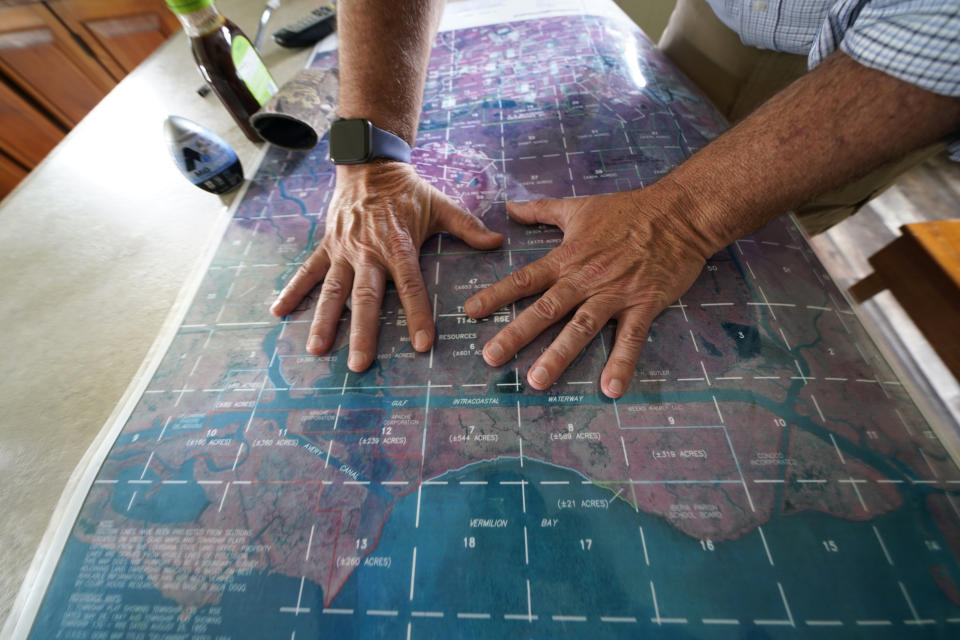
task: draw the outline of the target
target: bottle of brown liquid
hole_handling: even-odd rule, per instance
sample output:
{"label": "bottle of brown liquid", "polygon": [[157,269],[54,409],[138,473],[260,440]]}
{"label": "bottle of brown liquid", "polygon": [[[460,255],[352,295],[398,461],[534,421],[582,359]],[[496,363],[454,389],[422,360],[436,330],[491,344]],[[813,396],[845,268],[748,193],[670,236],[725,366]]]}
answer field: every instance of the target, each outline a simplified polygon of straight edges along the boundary
{"label": "bottle of brown liquid", "polygon": [[278,87],[250,41],[235,24],[220,14],[211,0],[166,0],[167,5],[180,21],[189,39],[194,57],[203,76],[244,133],[254,143],[263,140],[249,122],[249,118],[278,91]]}

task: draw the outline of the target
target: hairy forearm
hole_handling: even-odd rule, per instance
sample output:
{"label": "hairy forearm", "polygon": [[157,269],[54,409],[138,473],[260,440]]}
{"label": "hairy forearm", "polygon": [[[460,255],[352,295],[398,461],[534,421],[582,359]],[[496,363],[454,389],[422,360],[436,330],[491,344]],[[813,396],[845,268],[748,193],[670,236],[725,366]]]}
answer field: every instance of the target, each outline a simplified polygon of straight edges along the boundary
{"label": "hairy forearm", "polygon": [[960,129],[960,100],[929,92],[862,65],[839,52],[765,103],[757,111],[679,166],[661,182],[681,195],[686,210],[704,236],[705,248],[713,252],[752,231],[778,215],[805,202],[819,194],[842,185],[883,164]]}
{"label": "hairy forearm", "polygon": [[339,116],[343,118],[366,118],[381,128],[393,132],[412,144],[416,135],[429,56],[445,0],[342,0],[338,5],[338,25],[340,73]]}

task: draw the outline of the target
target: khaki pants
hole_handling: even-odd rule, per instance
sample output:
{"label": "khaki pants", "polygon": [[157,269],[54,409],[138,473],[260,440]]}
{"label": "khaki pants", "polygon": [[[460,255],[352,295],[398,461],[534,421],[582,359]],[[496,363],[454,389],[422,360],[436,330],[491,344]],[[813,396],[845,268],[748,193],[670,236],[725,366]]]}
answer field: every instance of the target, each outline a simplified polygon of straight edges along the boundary
{"label": "khaki pants", "polygon": [[[695,83],[731,122],[735,123],[807,71],[807,57],[755,48],[742,43],[738,35],[721,22],[704,0],[679,0],[659,43],[660,49]],[[914,151],[898,160],[887,163],[845,186],[825,193],[796,208],[795,213],[806,231],[811,234],[818,233],[843,220],[885,189],[902,173],[945,149],[944,142]]]}

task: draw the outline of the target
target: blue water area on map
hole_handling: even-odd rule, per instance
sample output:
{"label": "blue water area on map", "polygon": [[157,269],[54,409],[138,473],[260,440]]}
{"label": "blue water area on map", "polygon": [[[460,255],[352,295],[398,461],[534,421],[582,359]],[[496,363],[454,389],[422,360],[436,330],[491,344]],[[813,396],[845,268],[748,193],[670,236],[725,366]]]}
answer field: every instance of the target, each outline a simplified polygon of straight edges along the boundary
{"label": "blue water area on map", "polygon": [[[755,528],[737,540],[719,542],[692,539],[660,517],[637,512],[627,503],[614,499],[611,489],[583,483],[584,477],[570,470],[526,459],[511,458],[480,462],[446,473],[424,487],[399,499],[369,556],[392,559],[389,567],[360,565],[334,599],[329,608],[351,613],[324,613],[321,585],[264,571],[230,579],[235,590],[221,595],[222,624],[209,627],[208,632],[243,637],[295,637],[405,638],[409,623],[411,638],[472,638],[511,637],[550,638],[632,638],[651,631],[672,638],[736,637],[777,638],[813,630],[806,620],[842,619],[844,627],[816,627],[816,637],[876,637],[956,638],[946,625],[904,625],[915,617],[902,594],[906,584],[918,618],[944,619],[960,615],[960,607],[950,603],[932,579],[931,568],[952,563],[947,547],[926,513],[912,502],[895,512],[864,522],[853,522],[814,512],[775,516],[763,526],[764,540]],[[55,637],[72,588],[54,584],[32,637]],[[155,589],[106,589],[103,596],[121,596],[124,604],[175,605]],[[71,536],[58,570],[77,576],[90,546]],[[150,579],[118,554],[103,549],[115,569],[148,587]],[[927,562],[916,562],[918,539],[935,543]],[[890,627],[857,627],[854,620],[891,619]],[[411,600],[411,568],[415,546],[418,558]],[[704,620],[737,619],[738,625],[706,624]],[[491,526],[470,526],[476,518]],[[710,582],[695,578],[706,575],[718,577]],[[490,614],[466,619],[457,614]],[[555,616],[587,619],[556,620]]]}
{"label": "blue water area on map", "polygon": [[[70,598],[73,593],[72,584],[65,585],[58,583],[53,583],[44,598],[44,615],[38,616],[31,631],[31,638],[44,639],[69,637],[69,631],[62,629],[61,618],[68,607]],[[57,569],[72,576],[78,575],[87,553],[92,547],[71,535],[60,558]],[[150,606],[156,604],[177,605],[171,600],[164,600],[157,591],[152,589],[132,590],[104,590],[103,597],[119,596],[125,604]],[[109,558],[123,560],[116,554],[108,551],[104,554]],[[87,637],[86,633],[75,637]]]}
{"label": "blue water area on map", "polygon": [[[195,620],[180,621],[179,628],[171,630],[172,637],[216,637],[222,635],[234,638],[289,638],[290,631],[276,633],[289,627],[289,621],[295,615],[281,613],[281,607],[295,606],[300,580],[267,572],[256,572],[236,582],[244,591],[223,593],[217,606],[225,613],[219,616],[221,623],[199,628]],[[30,637],[45,640],[55,638],[92,638],[89,628],[74,637],[61,624],[62,615],[69,607],[72,590],[55,584],[47,594],[44,603],[46,614],[37,618]],[[125,617],[133,624],[149,617],[146,611],[155,606],[178,607],[177,603],[151,588],[128,588],[116,589],[105,587],[98,593],[107,602],[112,598],[126,606],[141,606],[145,608],[144,613],[131,615],[128,610]],[[75,538],[71,537],[64,550],[58,569],[77,576],[87,554],[93,547]],[[121,574],[143,585],[150,584],[149,577],[118,554],[104,549],[104,556],[114,570],[113,574]],[[301,601],[301,607],[313,607],[314,612],[323,608],[320,588],[306,583]],[[315,637],[319,626],[319,617],[299,614],[299,626],[308,632],[300,637]],[[132,628],[117,635],[101,635],[105,638],[156,637],[149,633],[137,636]],[[200,613],[210,613],[211,606],[200,608]]]}
{"label": "blue water area on map", "polygon": [[[209,500],[201,485],[193,481],[195,477],[196,458],[186,459],[174,476],[165,479],[174,481],[181,480],[186,484],[160,484],[160,478],[151,470],[141,471],[136,467],[123,467],[118,474],[118,482],[111,498],[111,507],[115,512],[128,514],[132,518],[140,521],[169,524],[188,522],[196,520],[209,505]],[[130,483],[131,480],[143,480],[151,482],[149,492],[142,489],[143,485]]]}
{"label": "blue water area on map", "polygon": [[[418,527],[416,491],[399,500],[372,555],[392,557],[392,569],[360,566],[330,606],[355,611],[352,616],[323,616],[322,627],[336,637],[403,637],[410,621],[412,638],[569,637],[637,637],[638,632],[659,629],[670,637],[793,637],[797,630],[811,630],[806,620],[842,619],[843,628],[817,627],[816,637],[859,637],[867,627],[856,627],[855,620],[890,619],[892,627],[869,627],[871,637],[952,637],[946,626],[903,626],[913,616],[901,592],[900,583],[908,584],[920,618],[955,617],[960,609],[949,602],[935,584],[926,564],[899,565],[895,558],[915,556],[919,527],[943,545],[928,516],[908,508],[865,522],[856,523],[813,512],[777,517],[763,526],[770,557],[756,528],[737,540],[720,542],[693,540],[659,517],[635,512],[630,505],[615,499],[606,510],[559,509],[558,500],[607,500],[611,490],[581,483],[583,477],[572,471],[526,460],[522,468],[515,458],[474,464],[439,477],[449,484],[423,486]],[[482,528],[469,526],[472,518],[504,522],[504,527]],[[418,551],[413,595],[410,600],[410,570],[415,545]],[[888,563],[872,529],[880,530],[894,565]],[[740,625],[705,624],[704,619],[737,619]],[[527,579],[530,583],[530,613],[538,618],[527,621]],[[363,615],[367,611],[398,611],[396,616]],[[490,614],[490,618],[461,618],[457,613]],[[637,618],[637,622],[603,622],[602,618]],[[587,617],[587,621],[557,621],[553,617]],[[941,545],[942,563],[951,564],[949,552]],[[691,577],[707,575],[721,577],[710,582]],[[518,484],[522,479],[528,482],[523,495]],[[528,528],[526,554],[522,527]],[[806,587],[813,583],[823,586],[814,592]],[[828,550],[823,541],[836,545],[837,551]],[[874,584],[874,590],[862,590],[861,584]],[[542,485],[546,482],[569,482],[565,485]],[[488,482],[484,485],[466,485],[462,482]],[[434,617],[413,614],[434,611]]]}

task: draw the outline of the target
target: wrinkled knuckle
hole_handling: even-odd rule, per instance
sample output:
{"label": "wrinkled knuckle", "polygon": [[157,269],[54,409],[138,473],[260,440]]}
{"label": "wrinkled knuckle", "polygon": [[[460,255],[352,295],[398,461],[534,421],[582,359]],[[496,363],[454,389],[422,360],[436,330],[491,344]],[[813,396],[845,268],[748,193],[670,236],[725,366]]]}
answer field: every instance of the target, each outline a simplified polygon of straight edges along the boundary
{"label": "wrinkled knuckle", "polygon": [[672,301],[664,290],[654,287],[647,286],[642,291],[636,292],[630,296],[631,307],[635,312],[639,312],[651,318],[655,316],[669,305],[675,298]]}
{"label": "wrinkled knuckle", "polygon": [[573,317],[568,324],[571,330],[577,335],[585,338],[589,338],[595,335],[599,330],[599,320],[589,312],[579,311]]}
{"label": "wrinkled knuckle", "polygon": [[560,315],[560,307],[556,300],[551,295],[543,295],[531,305],[531,309],[534,314],[543,320],[551,322],[555,321]]}
{"label": "wrinkled knuckle", "polygon": [[570,362],[576,355],[572,346],[560,341],[556,341],[549,347],[549,352],[555,357],[558,362]]}
{"label": "wrinkled knuckle", "polygon": [[625,346],[635,350],[642,346],[646,339],[647,333],[646,327],[638,325],[624,328],[617,334],[617,340],[621,342]]}
{"label": "wrinkled knuckle", "polygon": [[616,369],[622,371],[631,371],[636,365],[636,360],[626,355],[611,355],[608,363]]}
{"label": "wrinkled knuckle", "polygon": [[405,257],[414,251],[414,246],[411,237],[406,233],[400,230],[393,230],[385,237],[386,248],[389,255],[397,257],[401,256]]}
{"label": "wrinkled knuckle", "polygon": [[425,292],[425,287],[422,278],[417,274],[404,274],[395,279],[396,290],[402,295],[419,295]]}
{"label": "wrinkled knuckle", "polygon": [[563,244],[553,250],[549,255],[552,265],[561,273],[567,275],[575,274],[579,269],[579,265],[582,260],[579,244],[575,240],[568,243],[565,239]]}
{"label": "wrinkled knuckle", "polygon": [[590,260],[581,265],[578,271],[578,275],[587,283],[595,283],[602,280],[607,276],[608,270],[606,266],[594,260]]}
{"label": "wrinkled knuckle", "polygon": [[344,243],[341,253],[342,261],[350,266],[351,268],[356,269],[361,266],[373,264],[380,260],[380,252],[371,247],[368,242],[364,241],[351,240],[349,243]]}
{"label": "wrinkled knuckle", "polygon": [[533,280],[529,270],[525,269],[514,270],[510,275],[510,283],[516,288],[520,290],[526,291],[532,286]]}
{"label": "wrinkled knuckle", "polygon": [[361,284],[362,285],[355,285],[352,294],[352,299],[354,304],[379,304],[380,295],[379,291],[373,286]]}
{"label": "wrinkled knuckle", "polygon": [[512,348],[522,343],[522,334],[516,327],[511,324],[503,328],[499,334],[497,341],[508,351],[507,347]]}
{"label": "wrinkled knuckle", "polygon": [[458,211],[455,216],[463,227],[469,230],[477,230],[483,228],[483,225],[477,217],[469,213]]}
{"label": "wrinkled knuckle", "polygon": [[621,310],[626,306],[624,302],[628,298],[628,293],[624,292],[619,288],[605,287],[603,291],[594,294],[590,296],[591,301],[601,309],[609,310],[611,315],[617,311]]}
{"label": "wrinkled knuckle", "polygon": [[326,299],[335,299],[343,297],[345,293],[344,283],[338,279],[328,279],[324,281],[322,292],[322,297]]}
{"label": "wrinkled knuckle", "polygon": [[589,278],[582,271],[578,270],[564,276],[563,281],[566,286],[582,294],[590,291],[592,287],[596,285],[596,281]]}
{"label": "wrinkled knuckle", "polygon": [[557,264],[564,266],[571,262],[577,251],[577,242],[576,240],[565,237],[561,244],[551,251],[549,255],[554,261]]}

